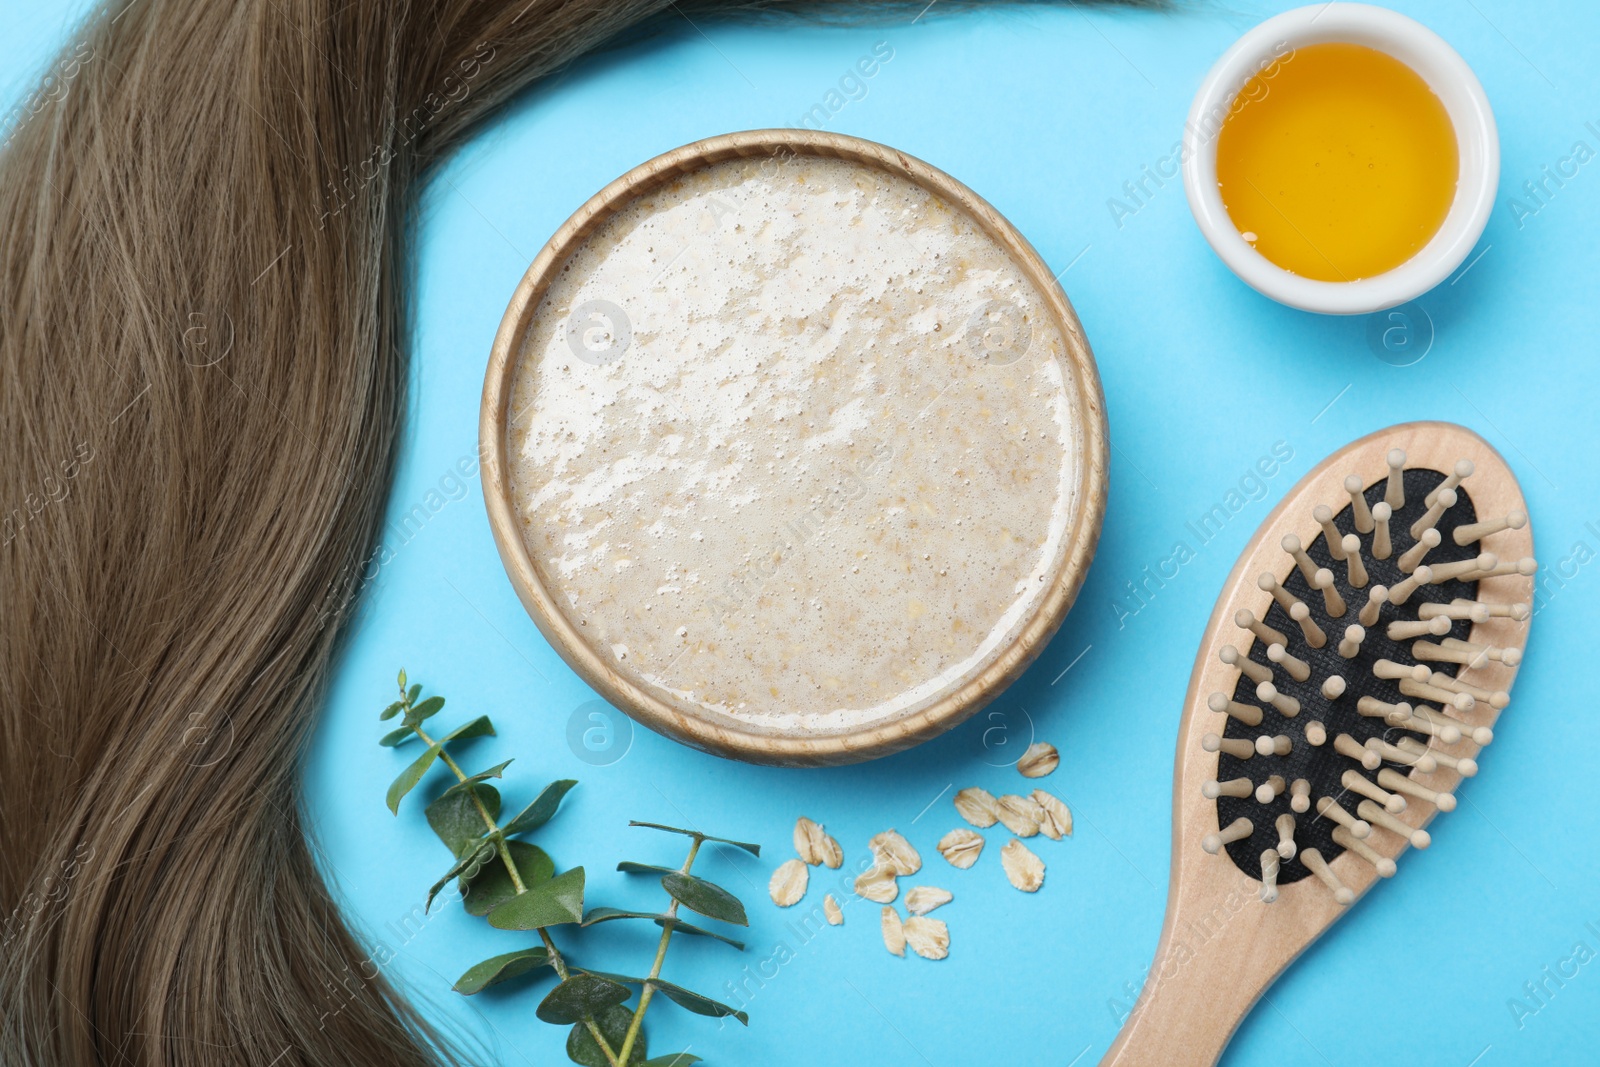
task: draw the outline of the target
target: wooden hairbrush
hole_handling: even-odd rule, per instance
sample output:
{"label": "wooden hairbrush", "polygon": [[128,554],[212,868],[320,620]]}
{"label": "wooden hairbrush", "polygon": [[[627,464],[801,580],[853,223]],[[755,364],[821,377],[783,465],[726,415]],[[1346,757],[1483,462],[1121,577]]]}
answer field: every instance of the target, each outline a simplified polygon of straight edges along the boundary
{"label": "wooden hairbrush", "polygon": [[1344,446],[1305,476],[1266,519],[1234,567],[1204,634],[1185,702],[1176,755],[1171,882],[1163,933],[1139,1001],[1102,1064],[1120,1067],[1173,1067],[1214,1064],[1241,1020],[1280,972],[1380,879],[1392,876],[1406,847],[1427,848],[1434,813],[1453,810],[1458,782],[1477,773],[1479,752],[1493,739],[1492,725],[1506,704],[1526,638],[1533,588],[1532,534],[1519,484],[1501,456],[1477,434],[1455,424],[1424,422],[1394,426]]}

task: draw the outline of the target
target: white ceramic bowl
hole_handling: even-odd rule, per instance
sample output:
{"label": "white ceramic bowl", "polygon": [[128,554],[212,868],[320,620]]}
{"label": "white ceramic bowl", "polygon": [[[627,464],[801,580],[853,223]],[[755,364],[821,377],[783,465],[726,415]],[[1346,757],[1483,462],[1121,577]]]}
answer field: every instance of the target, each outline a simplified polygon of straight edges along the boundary
{"label": "white ceramic bowl", "polygon": [[[1416,21],[1388,9],[1361,3],[1326,3],[1302,7],[1267,20],[1244,34],[1212,67],[1195,98],[1184,133],[1184,183],[1190,207],[1208,243],[1234,273],[1259,292],[1289,306],[1325,314],[1362,314],[1382,310],[1415,298],[1449,277],[1474,247],[1492,212],[1499,176],[1499,144],[1494,116],[1483,88],[1466,62],[1439,36]],[[1355,43],[1383,51],[1414,69],[1440,97],[1454,126],[1459,149],[1460,171],[1455,199],[1438,232],[1415,256],[1394,270],[1354,282],[1326,282],[1295,275],[1272,263],[1245,241],[1227,213],[1216,180],[1217,131],[1245,82],[1292,48],[1331,42]]]}

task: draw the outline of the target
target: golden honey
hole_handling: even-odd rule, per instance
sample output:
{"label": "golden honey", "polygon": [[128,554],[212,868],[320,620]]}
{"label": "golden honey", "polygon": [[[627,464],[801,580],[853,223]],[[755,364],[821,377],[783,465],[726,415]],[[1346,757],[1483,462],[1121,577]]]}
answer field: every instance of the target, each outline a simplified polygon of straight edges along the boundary
{"label": "golden honey", "polygon": [[1459,173],[1459,153],[1453,126],[1442,101],[1414,69],[1381,51],[1355,44],[1327,43],[1300,47],[1245,85],[1217,138],[1217,175],[1223,203],[1239,232],[1268,260],[1297,275],[1321,281],[1353,281],[1378,275],[1401,265],[1421,250],[1440,228],[1454,199]]}

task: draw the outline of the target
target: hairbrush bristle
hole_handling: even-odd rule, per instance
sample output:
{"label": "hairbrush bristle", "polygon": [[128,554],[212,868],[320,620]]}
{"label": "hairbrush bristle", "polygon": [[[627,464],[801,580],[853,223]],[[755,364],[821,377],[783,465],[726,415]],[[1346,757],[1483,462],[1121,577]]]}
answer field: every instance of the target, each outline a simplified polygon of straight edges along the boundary
{"label": "hairbrush bristle", "polygon": [[1330,834],[1335,843],[1359,856],[1373,866],[1380,876],[1386,878],[1391,877],[1396,873],[1397,867],[1394,861],[1377,853],[1365,840],[1355,838],[1349,831],[1341,827],[1336,829]]}
{"label": "hairbrush bristle", "polygon": [[1401,606],[1405,605],[1416,590],[1421,586],[1431,584],[1432,570],[1428,565],[1421,565],[1411,574],[1387,589],[1387,602],[1392,605]]}
{"label": "hairbrush bristle", "polygon": [[[1371,534],[1374,530],[1374,520],[1364,493],[1365,483],[1359,475],[1350,475],[1345,480],[1345,488],[1351,499],[1351,506],[1354,526],[1357,534]],[[1351,550],[1348,538],[1346,538],[1345,549],[1347,553]]]}
{"label": "hairbrush bristle", "polygon": [[1440,672],[1434,672],[1428,677],[1433,684],[1448,691],[1472,695],[1475,699],[1487,702],[1498,710],[1502,709],[1509,703],[1509,693],[1502,690],[1488,690]]}
{"label": "hairbrush bristle", "polygon": [[1430,576],[1427,584],[1441,584],[1446,581],[1460,579],[1477,571],[1492,570],[1498,565],[1498,558],[1492,553],[1483,553],[1474,558],[1430,567]]}
{"label": "hairbrush bristle", "polygon": [[1356,534],[1347,534],[1343,539],[1348,585],[1356,589],[1365,588],[1369,583],[1370,578],[1361,554],[1360,537]]}
{"label": "hairbrush bristle", "polygon": [[1223,647],[1218,655],[1221,661],[1230,666],[1237,666],[1245,676],[1258,684],[1270,680],[1272,673],[1269,667],[1264,664],[1256,663],[1241,655],[1235,646],[1229,645]]}
{"label": "hairbrush bristle", "polygon": [[1275,643],[1287,645],[1289,638],[1282,632],[1266,625],[1255,617],[1251,611],[1241,609],[1235,616],[1235,623],[1239,628],[1249,630],[1257,638],[1270,644]]}
{"label": "hairbrush bristle", "polygon": [[1440,616],[1424,620],[1395,620],[1387,625],[1385,632],[1391,640],[1400,641],[1418,638],[1427,635],[1441,636],[1450,632],[1453,623],[1449,618]]}
{"label": "hairbrush bristle", "polygon": [[1317,505],[1312,514],[1323,530],[1324,542],[1334,560],[1340,562],[1344,560],[1342,545],[1342,535],[1337,528],[1334,522],[1334,511],[1326,505]]}
{"label": "hairbrush bristle", "polygon": [[1380,804],[1392,814],[1398,814],[1407,809],[1407,802],[1403,796],[1386,790],[1354,770],[1346,770],[1341,777],[1341,784],[1352,793],[1368,798]]}
{"label": "hairbrush bristle", "polygon": [[1386,458],[1389,469],[1386,481],[1384,503],[1392,512],[1401,510],[1405,504],[1404,479],[1404,467],[1406,460],[1406,454],[1404,450],[1396,448],[1390,450]]}
{"label": "hairbrush bristle", "polygon": [[1235,700],[1222,693],[1212,693],[1207,703],[1210,710],[1217,713],[1226,714],[1248,727],[1258,726],[1262,719],[1262,710],[1258,707]]}
{"label": "hairbrush bristle", "polygon": [[1320,568],[1314,574],[1312,585],[1323,593],[1325,611],[1332,618],[1342,618],[1347,612],[1347,605],[1339,591],[1332,571],[1327,568]]}
{"label": "hairbrush bristle", "polygon": [[1446,511],[1455,506],[1458,501],[1458,495],[1452,490],[1447,489],[1435,496],[1427,511],[1411,526],[1410,534],[1413,539],[1420,538],[1425,531],[1435,528],[1436,524]]}
{"label": "hairbrush bristle", "polygon": [[1367,749],[1363,744],[1347,733],[1339,733],[1335,738],[1333,745],[1334,751],[1347,758],[1359,762],[1366,770],[1374,770],[1381,765],[1381,756]]}
{"label": "hairbrush bristle", "polygon": [[1302,542],[1298,536],[1291,534],[1282,537],[1280,544],[1284,551],[1291,555],[1308,581],[1314,581],[1314,577],[1318,570],[1317,564],[1305,553]]}
{"label": "hairbrush bristle", "polygon": [[1320,649],[1326,644],[1326,635],[1312,617],[1306,604],[1302,602],[1296,604],[1289,612],[1290,618],[1299,626],[1306,641],[1310,647]]}
{"label": "hairbrush bristle", "polygon": [[1419,618],[1430,618],[1436,615],[1444,615],[1453,619],[1469,619],[1475,622],[1484,622],[1497,617],[1510,618],[1516,621],[1525,621],[1531,615],[1531,608],[1527,603],[1491,604],[1457,598],[1448,604],[1424,604],[1419,609]]}
{"label": "hairbrush bristle", "polygon": [[1260,899],[1266,903],[1273,903],[1278,898],[1277,876],[1281,866],[1281,856],[1275,848],[1270,848],[1262,851],[1260,858],[1261,876],[1261,882]]}
{"label": "hairbrush bristle", "polygon": [[1330,868],[1317,848],[1303,850],[1301,857],[1305,865],[1332,891],[1337,902],[1341,904],[1350,904],[1354,899],[1354,892],[1342,883]]}
{"label": "hairbrush bristle", "polygon": [[1299,715],[1301,708],[1300,702],[1295,698],[1279,691],[1272,682],[1262,682],[1257,685],[1256,694],[1257,698],[1272,706],[1285,718],[1293,718]]}
{"label": "hairbrush bristle", "polygon": [[1462,459],[1457,461],[1451,473],[1434,489],[1428,493],[1424,500],[1425,506],[1432,508],[1438,496],[1444,493],[1453,491],[1468,477],[1475,472],[1475,466],[1470,459]]}
{"label": "hairbrush bristle", "polygon": [[1247,839],[1254,831],[1253,823],[1247,818],[1240,817],[1217,833],[1207,835],[1202,840],[1203,851],[1214,854],[1220,851],[1222,847],[1235,841]]}
{"label": "hairbrush bristle", "polygon": [[1257,583],[1259,588],[1270,593],[1285,611],[1292,611],[1301,601],[1286,590],[1279,582],[1276,576],[1269,572],[1263,572],[1258,578]]}
{"label": "hairbrush bristle", "polygon": [[1530,578],[1537,571],[1537,563],[1532,557],[1525,557],[1516,561],[1501,561],[1491,566],[1480,565],[1479,569],[1466,575],[1465,580],[1475,582],[1486,578],[1504,576],[1515,574]]}
{"label": "hairbrush bristle", "polygon": [[1398,563],[1399,568],[1403,573],[1411,574],[1422,564],[1427,554],[1441,544],[1442,537],[1437,529],[1430,528],[1426,530],[1413,546],[1400,556]]}
{"label": "hairbrush bristle", "polygon": [[1407,840],[1410,846],[1420,850],[1427,849],[1431,843],[1431,836],[1426,830],[1412,827],[1398,819],[1370,800],[1361,800],[1357,806],[1357,813],[1372,825],[1383,828]]}
{"label": "hairbrush bristle", "polygon": [[1513,511],[1505,517],[1461,526],[1453,531],[1452,538],[1457,545],[1464,546],[1480,540],[1486,536],[1509,529],[1513,530],[1520,529],[1528,523],[1526,513],[1521,511]]}
{"label": "hairbrush bristle", "polygon": [[[1459,671],[1516,668],[1524,652],[1506,626],[1527,622],[1529,604],[1480,598],[1479,583],[1490,577],[1534,574],[1533,559],[1501,559],[1495,537],[1527,526],[1527,513],[1514,509],[1501,518],[1479,519],[1464,483],[1476,470],[1465,458],[1446,471],[1406,467],[1406,451],[1393,447],[1374,482],[1354,472],[1343,480],[1345,500],[1314,505],[1311,516],[1321,532],[1309,541],[1293,532],[1279,538],[1282,572],[1260,572],[1254,586],[1270,596],[1265,610],[1239,608],[1232,617],[1241,638],[1218,651],[1222,663],[1238,670],[1235,689],[1210,693],[1206,706],[1226,718],[1201,743],[1218,760],[1216,776],[1203,783],[1203,796],[1216,802],[1220,830],[1201,841],[1206,853],[1225,852],[1240,870],[1261,881],[1261,900],[1271,903],[1295,882],[1314,877],[1343,905],[1356,897],[1329,864],[1347,850],[1386,879],[1396,873],[1395,843],[1426,849],[1430,833],[1396,817],[1455,809],[1456,794],[1415,777],[1447,772],[1464,779],[1478,773],[1477,751],[1494,739],[1492,729],[1474,716],[1507,706],[1509,693],[1457,678]],[[1494,622],[1493,640],[1473,639],[1474,626]],[[1509,685],[1509,675],[1490,673],[1485,677]]]}
{"label": "hairbrush bristle", "polygon": [[1272,664],[1285,670],[1295,681],[1302,682],[1309,680],[1311,673],[1310,665],[1287,651],[1286,647],[1282,644],[1273,644],[1268,646],[1267,657]]}
{"label": "hairbrush bristle", "polygon": [[1372,554],[1375,559],[1386,560],[1393,554],[1393,544],[1390,526],[1393,510],[1387,503],[1381,501],[1372,508],[1374,527],[1372,542]]}
{"label": "hairbrush bristle", "polygon": [[1367,591],[1367,601],[1359,613],[1358,620],[1363,627],[1370,627],[1375,625],[1379,619],[1382,607],[1389,602],[1390,592],[1387,586],[1379,584],[1373,584]]}
{"label": "hairbrush bristle", "polygon": [[1284,813],[1279,815],[1274,824],[1278,837],[1276,849],[1281,859],[1287,860],[1294,858],[1297,852],[1297,847],[1294,837],[1296,822],[1295,814]]}
{"label": "hairbrush bristle", "polygon": [[1318,800],[1315,806],[1319,817],[1331,820],[1344,827],[1358,838],[1364,838],[1371,834],[1371,826],[1364,821],[1357,819],[1344,809],[1335,798],[1327,795]]}

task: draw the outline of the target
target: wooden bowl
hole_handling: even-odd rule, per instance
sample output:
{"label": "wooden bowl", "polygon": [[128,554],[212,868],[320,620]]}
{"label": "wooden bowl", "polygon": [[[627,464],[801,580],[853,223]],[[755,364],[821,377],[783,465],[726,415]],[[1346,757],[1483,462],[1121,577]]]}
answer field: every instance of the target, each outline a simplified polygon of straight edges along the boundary
{"label": "wooden bowl", "polygon": [[[797,766],[848,764],[904,750],[960,723],[1002,692],[1036,657],[1061,624],[1080,587],[1097,542],[1105,508],[1108,461],[1103,399],[1094,360],[1074,311],[1043,259],[999,213],[964,185],[920,160],[879,144],[836,134],[799,130],[757,130],[715,137],[672,150],[628,172],[593,196],[552,237],[526,272],[505,313],[488,366],[480,413],[481,474],[490,525],[506,571],[530,616],[557,652],[596,692],[640,723],[695,748],[751,762]],[[1081,432],[1080,478],[1075,490],[1079,504],[1043,596],[1011,642],[981,669],[933,699],[894,718],[835,732],[765,730],[646,688],[597,651],[563,611],[535,567],[517,522],[508,449],[508,409],[516,387],[518,362],[532,317],[566,261],[596,229],[635,199],[702,167],[750,156],[786,160],[809,157],[844,160],[877,168],[922,187],[970,218],[977,228],[1007,253],[1037,293],[1064,341],[1063,374]]]}

